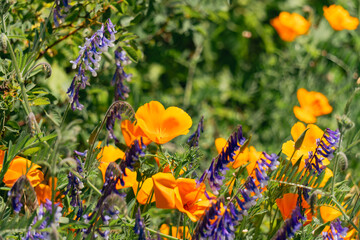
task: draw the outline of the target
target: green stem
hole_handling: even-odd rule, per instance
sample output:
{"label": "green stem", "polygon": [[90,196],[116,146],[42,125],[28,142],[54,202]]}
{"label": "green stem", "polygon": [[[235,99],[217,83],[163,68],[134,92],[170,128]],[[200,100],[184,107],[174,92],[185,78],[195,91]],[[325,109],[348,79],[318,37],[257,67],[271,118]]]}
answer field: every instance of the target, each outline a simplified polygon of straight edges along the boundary
{"label": "green stem", "polygon": [[94,186],[87,178],[85,181],[85,182],[87,185],[97,193],[97,195],[102,196],[102,195],[101,191]]}
{"label": "green stem", "polygon": [[[162,237],[164,237],[170,240],[182,240],[175,237],[170,236],[166,234],[164,234],[162,233],[147,227],[145,227],[146,230],[152,233],[157,234]],[[129,227],[133,227],[136,225],[133,223],[126,223],[125,225]],[[127,218],[128,220],[133,221],[132,219],[128,218]],[[115,225],[111,227],[116,227],[116,225]]]}

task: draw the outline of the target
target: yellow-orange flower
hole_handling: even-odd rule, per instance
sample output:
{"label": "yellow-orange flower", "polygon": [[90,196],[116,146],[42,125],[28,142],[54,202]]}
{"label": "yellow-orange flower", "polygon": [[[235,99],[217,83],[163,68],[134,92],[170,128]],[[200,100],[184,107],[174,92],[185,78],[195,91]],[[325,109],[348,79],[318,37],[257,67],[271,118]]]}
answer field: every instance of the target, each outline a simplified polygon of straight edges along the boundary
{"label": "yellow-orange flower", "polygon": [[282,12],[281,12],[278,17],[275,18],[270,21],[270,23],[275,29],[279,35],[282,40],[287,41],[292,41],[297,37],[300,35],[303,35],[307,33],[310,27],[310,22],[300,15],[296,13]]}
{"label": "yellow-orange flower", "polygon": [[[100,161],[99,168],[101,172],[103,177],[103,181],[105,181],[105,176],[106,170],[110,163],[115,161],[119,159],[123,159],[125,155],[125,153],[119,149],[113,146],[109,145],[102,148],[97,157],[98,160]],[[136,172],[132,172],[132,171],[126,168],[124,173],[128,176],[123,176],[124,183],[123,187],[119,182],[115,188],[120,189],[130,187],[137,183],[136,179],[137,175]],[[100,146],[100,142],[98,146],[99,148]]]}
{"label": "yellow-orange flower", "polygon": [[[171,231],[170,233],[170,229],[169,225],[165,224],[162,224],[159,230],[160,230],[161,233],[174,237],[178,238],[179,239],[183,239],[185,234],[185,239],[191,240],[191,236],[188,227],[185,227],[185,233],[184,231],[184,227],[182,226],[180,226],[178,230],[176,226],[171,226]],[[169,238],[164,238],[162,239],[166,240]]]}
{"label": "yellow-orange flower", "polygon": [[330,7],[325,6],[323,7],[324,15],[327,20],[333,29],[337,31],[340,31],[345,29],[350,30],[355,30],[358,26],[359,22],[358,18],[350,16],[349,12],[342,7],[343,6],[335,5],[328,6]]}
{"label": "yellow-orange flower", "polygon": [[[305,166],[305,159],[308,158],[310,151],[315,152],[317,144],[315,139],[320,139],[324,132],[317,126],[313,124],[306,125],[307,127],[301,122],[297,122],[291,129],[291,134],[294,140],[290,140],[283,144],[282,148],[282,152],[290,159],[294,151],[295,147],[295,142],[305,130],[307,128],[310,129],[307,131],[300,149],[296,151],[292,159],[293,166],[301,156],[303,156],[298,170],[302,170]],[[324,178],[318,187],[323,187],[329,179],[333,174],[331,170],[325,167],[325,174]],[[323,161],[323,165],[328,165],[330,162],[326,157]]]}
{"label": "yellow-orange flower", "polygon": [[[46,202],[46,199],[51,200],[52,200],[52,178],[49,179],[49,184],[43,183],[38,184],[35,188],[34,187],[37,197],[37,198],[39,205]],[[55,178],[55,188],[56,190],[57,182],[57,178]]]}
{"label": "yellow-orange flower", "polygon": [[[283,195],[283,198],[276,199],[276,203],[280,211],[284,221],[287,219],[291,218],[291,215],[294,209],[296,208],[299,195],[297,194],[291,193],[287,193]],[[310,205],[305,201],[307,200],[302,199],[301,203],[301,207],[306,210],[305,211],[305,215],[307,216],[307,221],[303,224],[305,225],[309,224],[312,220],[313,215],[311,213]]]}
{"label": "yellow-orange flower", "polygon": [[[204,212],[210,205],[212,200],[208,199],[205,193],[205,184],[202,182],[198,188],[196,186],[196,182],[194,179],[180,178],[176,180],[172,174],[168,173],[158,173],[153,176],[152,177],[154,185],[154,189],[156,200],[156,207],[166,209],[177,209],[181,212],[186,213],[189,218],[194,222],[198,220],[202,216]],[[207,193],[210,197],[213,196],[211,193]]]}
{"label": "yellow-orange flower", "polygon": [[159,144],[163,144],[167,142],[180,135],[186,135],[189,131],[189,129],[192,125],[192,120],[188,114],[180,108],[174,107],[170,107],[165,110],[164,106],[160,102],[154,101],[145,104],[138,109],[135,115],[138,125],[146,135],[150,139],[155,142]]}
{"label": "yellow-orange flower", "polygon": [[[39,170],[40,166],[31,162],[31,161],[22,157],[16,156],[10,163],[9,167],[7,171],[4,176],[3,181],[7,187],[12,187],[17,180],[19,178],[23,175],[26,175],[32,186],[34,187],[40,183],[44,180],[44,176],[42,172]],[[2,168],[3,161],[4,155],[4,151],[0,150],[0,171]]]}
{"label": "yellow-orange flower", "polygon": [[[235,169],[248,163],[249,163],[246,167],[249,175],[251,173],[255,166],[256,162],[260,157],[262,153],[261,152],[257,152],[255,148],[252,146],[245,148],[243,152],[239,154],[239,151],[234,152],[236,157],[234,162],[230,163],[228,167],[231,166]],[[215,141],[215,145],[218,152],[219,153],[221,152],[224,147],[226,147],[227,141],[223,138],[217,138]]]}
{"label": "yellow-orange flower", "polygon": [[315,123],[317,119],[317,117],[323,115],[331,113],[333,109],[332,108],[329,104],[328,99],[322,93],[313,91],[310,92],[303,88],[300,88],[297,92],[297,97],[300,104],[300,107],[296,106],[294,106],[293,110],[295,115],[297,119],[306,123]]}
{"label": "yellow-orange flower", "polygon": [[153,182],[152,178],[147,178],[142,184],[140,189],[138,192],[138,185],[139,183],[137,182],[132,185],[132,189],[133,189],[135,195],[138,202],[143,205],[149,203],[150,201],[149,197],[150,198],[151,196],[151,203],[156,201],[155,195],[153,193]]}
{"label": "yellow-orange flower", "polygon": [[343,214],[338,210],[331,206],[327,206],[325,205],[320,207],[320,213],[321,217],[325,223],[328,222],[330,222],[334,220]]}
{"label": "yellow-orange flower", "polygon": [[146,146],[147,145],[151,143],[151,141],[144,133],[138,125],[134,125],[131,121],[127,120],[123,120],[121,123],[121,129],[126,145],[129,146],[135,141],[133,140],[138,140],[140,143],[140,138],[142,137],[143,142]]}

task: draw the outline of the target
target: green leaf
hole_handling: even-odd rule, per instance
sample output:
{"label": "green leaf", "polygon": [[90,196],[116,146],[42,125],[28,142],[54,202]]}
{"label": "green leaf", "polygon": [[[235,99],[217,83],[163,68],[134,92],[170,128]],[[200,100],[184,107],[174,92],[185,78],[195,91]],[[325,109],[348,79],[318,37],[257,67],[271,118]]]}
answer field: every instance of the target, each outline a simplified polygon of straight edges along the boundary
{"label": "green leaf", "polygon": [[128,46],[124,46],[121,48],[123,48],[131,60],[135,62],[138,62],[139,58],[139,57],[136,50],[133,48]]}
{"label": "green leaf", "polygon": [[32,147],[34,148],[30,148],[24,151],[23,154],[27,156],[31,155],[37,152],[42,148],[38,147]]}
{"label": "green leaf", "polygon": [[32,101],[34,103],[32,104],[38,106],[41,105],[46,105],[50,104],[50,100],[49,99],[45,97],[40,97],[42,98],[38,98]]}

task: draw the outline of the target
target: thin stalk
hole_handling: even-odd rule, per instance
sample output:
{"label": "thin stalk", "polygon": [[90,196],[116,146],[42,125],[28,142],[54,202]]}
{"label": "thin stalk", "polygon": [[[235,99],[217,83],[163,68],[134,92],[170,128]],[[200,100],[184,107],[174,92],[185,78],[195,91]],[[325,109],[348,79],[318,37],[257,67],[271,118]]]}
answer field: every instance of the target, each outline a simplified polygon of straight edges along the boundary
{"label": "thin stalk", "polygon": [[343,209],[343,206],[338,202],[334,196],[332,196],[332,201],[337,205],[338,209],[342,214],[348,223],[349,223],[358,231],[356,232],[360,232],[359,227],[351,221],[350,217],[347,215]]}

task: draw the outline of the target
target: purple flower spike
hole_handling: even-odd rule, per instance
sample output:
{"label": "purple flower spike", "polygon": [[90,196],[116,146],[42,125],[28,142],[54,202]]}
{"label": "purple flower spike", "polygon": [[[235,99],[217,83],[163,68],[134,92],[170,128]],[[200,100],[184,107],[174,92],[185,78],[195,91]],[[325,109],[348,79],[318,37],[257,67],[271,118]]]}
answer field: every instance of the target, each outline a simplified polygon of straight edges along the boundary
{"label": "purple flower spike", "polygon": [[204,117],[202,116],[200,120],[196,130],[189,138],[187,142],[189,143],[190,147],[198,147],[199,142],[199,138],[201,134],[204,130],[203,128],[204,122]]}
{"label": "purple flower spike", "polygon": [[323,232],[322,235],[323,239],[326,240],[343,240],[345,236],[346,237],[348,229],[349,228],[343,227],[342,228],[341,223],[339,219],[338,219],[335,221],[331,222],[330,227],[330,228],[327,232]]}
{"label": "purple flower spike", "polygon": [[125,81],[130,81],[132,76],[131,74],[127,74],[124,69],[124,66],[129,64],[131,63],[129,59],[126,55],[125,51],[124,51],[119,47],[115,52],[115,56],[116,70],[112,80],[112,85],[115,85],[115,100],[124,100],[128,97],[128,93],[130,92],[129,86],[128,88],[125,84],[124,85]]}
{"label": "purple flower spike", "polygon": [[297,206],[293,211],[291,217],[291,218],[286,220],[283,227],[280,229],[279,229],[277,233],[273,239],[276,240],[282,240],[291,239],[300,228],[301,228],[303,220],[304,221],[306,221],[306,217],[305,217],[301,214],[301,210],[300,207]]}

